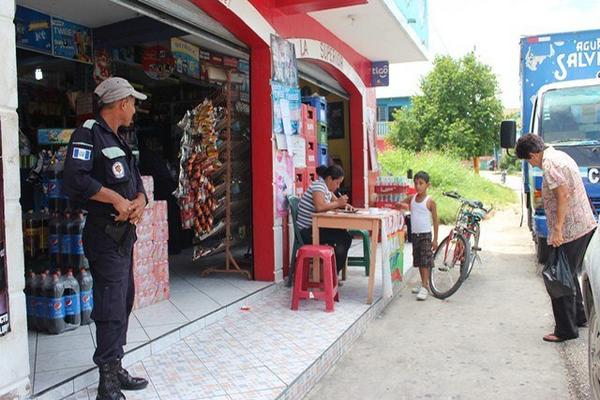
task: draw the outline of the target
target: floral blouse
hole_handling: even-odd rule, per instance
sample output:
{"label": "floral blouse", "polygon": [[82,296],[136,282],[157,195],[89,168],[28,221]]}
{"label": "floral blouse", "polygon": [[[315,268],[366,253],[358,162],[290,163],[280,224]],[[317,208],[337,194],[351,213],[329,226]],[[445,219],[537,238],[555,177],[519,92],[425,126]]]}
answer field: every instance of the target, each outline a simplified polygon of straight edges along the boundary
{"label": "floral blouse", "polygon": [[553,190],[562,185],[566,185],[568,190],[568,201],[563,230],[564,242],[570,242],[583,236],[595,228],[597,224],[577,165],[573,159],[564,152],[549,147],[544,150],[542,164],[543,174],[542,195],[548,226],[548,242],[552,241],[553,228],[557,221],[557,198]]}

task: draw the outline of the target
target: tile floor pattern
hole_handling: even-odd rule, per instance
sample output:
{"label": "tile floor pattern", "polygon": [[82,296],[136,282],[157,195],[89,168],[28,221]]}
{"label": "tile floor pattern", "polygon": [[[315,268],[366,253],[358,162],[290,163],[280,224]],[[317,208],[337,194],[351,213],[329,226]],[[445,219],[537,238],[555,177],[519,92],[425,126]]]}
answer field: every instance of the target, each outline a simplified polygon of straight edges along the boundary
{"label": "tile floor pattern", "polygon": [[[261,400],[283,398],[299,398],[297,393],[305,394],[318,378],[327,371],[352,342],[366,329],[367,322],[363,316],[368,315],[372,317],[381,311],[381,279],[379,266],[376,281],[374,306],[365,305],[368,279],[361,268],[350,268],[348,279],[340,290],[340,302],[335,304],[335,313],[325,313],[323,301],[301,300],[299,311],[290,310],[291,290],[283,287],[255,303],[248,312],[236,308],[220,319],[170,345],[158,353],[143,359],[128,367],[132,373],[146,377],[151,383],[145,391],[126,393],[128,399],[191,400],[209,399],[216,400]],[[69,400],[95,400],[96,388],[95,384],[65,398]],[[136,313],[136,319],[145,333],[151,325],[142,325]],[[174,287],[185,284],[178,280]],[[172,321],[172,316],[165,316],[165,320]],[[171,305],[164,306],[167,313]]]}
{"label": "tile floor pattern", "polygon": [[[340,290],[341,301],[335,304],[335,313],[325,313],[323,301],[303,300],[298,311],[290,311],[290,289],[282,288],[254,305],[249,311],[239,310],[172,345],[161,352],[136,363],[131,370],[150,379],[150,386],[144,392],[126,392],[127,399],[194,400],[207,399],[218,400],[269,400],[276,399],[356,321],[371,307],[365,304],[367,279],[361,269],[351,269],[346,283]],[[69,400],[93,399],[95,385],[66,398]],[[376,299],[381,296],[380,284],[375,293]]]}
{"label": "tile floor pattern", "polygon": [[[205,278],[201,277],[198,266],[190,262],[191,255],[184,254],[171,258],[170,287],[171,299],[134,311],[130,319],[126,352],[223,307],[270,285],[270,282],[247,281],[244,277],[232,274],[224,275],[211,275]],[[37,393],[94,366],[92,362],[92,355],[95,349],[95,326],[91,324],[59,335],[29,332],[29,351],[34,393]]]}

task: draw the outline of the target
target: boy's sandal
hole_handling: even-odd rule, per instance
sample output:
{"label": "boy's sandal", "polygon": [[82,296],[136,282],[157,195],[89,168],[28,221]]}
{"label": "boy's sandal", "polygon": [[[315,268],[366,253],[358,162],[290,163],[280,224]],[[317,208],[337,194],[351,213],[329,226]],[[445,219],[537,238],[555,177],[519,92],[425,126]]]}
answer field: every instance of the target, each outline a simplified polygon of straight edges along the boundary
{"label": "boy's sandal", "polygon": [[559,337],[554,334],[548,334],[543,337],[543,340],[547,342],[551,342],[555,343],[562,342],[566,340],[568,340]]}

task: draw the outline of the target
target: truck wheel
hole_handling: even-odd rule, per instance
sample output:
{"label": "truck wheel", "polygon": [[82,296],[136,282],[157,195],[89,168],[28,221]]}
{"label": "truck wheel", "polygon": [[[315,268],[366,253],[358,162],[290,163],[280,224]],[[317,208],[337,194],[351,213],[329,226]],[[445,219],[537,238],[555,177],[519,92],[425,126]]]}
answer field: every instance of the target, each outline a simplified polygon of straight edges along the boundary
{"label": "truck wheel", "polygon": [[539,263],[544,264],[548,258],[550,249],[547,243],[547,239],[545,238],[537,237],[536,244],[536,251],[537,259]]}
{"label": "truck wheel", "polygon": [[591,309],[589,313],[588,349],[588,362],[589,376],[592,395],[592,399],[596,400],[600,399],[600,356],[599,352],[600,348],[600,338],[599,323],[595,308],[592,301]]}

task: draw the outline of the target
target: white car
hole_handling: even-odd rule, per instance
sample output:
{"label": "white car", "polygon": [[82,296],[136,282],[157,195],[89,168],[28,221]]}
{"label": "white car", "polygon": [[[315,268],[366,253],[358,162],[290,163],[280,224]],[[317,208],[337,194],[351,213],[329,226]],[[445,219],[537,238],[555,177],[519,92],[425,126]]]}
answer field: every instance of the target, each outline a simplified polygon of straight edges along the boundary
{"label": "white car", "polygon": [[588,359],[589,375],[592,397],[593,400],[600,400],[600,319],[598,315],[600,311],[600,229],[597,229],[591,239],[588,248],[586,252],[582,269],[582,294],[589,325],[588,348]]}

